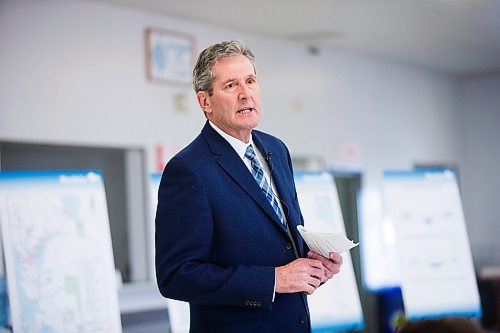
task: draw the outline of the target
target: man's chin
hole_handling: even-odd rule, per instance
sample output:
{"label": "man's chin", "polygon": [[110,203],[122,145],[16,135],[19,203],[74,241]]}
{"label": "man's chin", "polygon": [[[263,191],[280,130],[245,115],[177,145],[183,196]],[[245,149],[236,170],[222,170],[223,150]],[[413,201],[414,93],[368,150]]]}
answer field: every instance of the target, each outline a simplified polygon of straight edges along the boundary
{"label": "man's chin", "polygon": [[259,114],[254,114],[253,117],[245,119],[243,122],[244,123],[243,127],[248,129],[250,130],[258,126],[258,125],[260,118],[258,115]]}

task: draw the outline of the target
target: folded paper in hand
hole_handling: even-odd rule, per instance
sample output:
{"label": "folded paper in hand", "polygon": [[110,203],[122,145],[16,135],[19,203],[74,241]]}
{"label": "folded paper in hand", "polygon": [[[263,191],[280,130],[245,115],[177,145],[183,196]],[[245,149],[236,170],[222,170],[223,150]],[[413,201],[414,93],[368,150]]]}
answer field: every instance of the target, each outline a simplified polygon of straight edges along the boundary
{"label": "folded paper in hand", "polygon": [[355,243],[351,240],[350,240],[342,234],[336,233],[324,233],[310,232],[305,229],[301,224],[297,228],[302,237],[312,251],[316,252],[328,258],[330,252],[341,253],[351,249],[360,243]]}

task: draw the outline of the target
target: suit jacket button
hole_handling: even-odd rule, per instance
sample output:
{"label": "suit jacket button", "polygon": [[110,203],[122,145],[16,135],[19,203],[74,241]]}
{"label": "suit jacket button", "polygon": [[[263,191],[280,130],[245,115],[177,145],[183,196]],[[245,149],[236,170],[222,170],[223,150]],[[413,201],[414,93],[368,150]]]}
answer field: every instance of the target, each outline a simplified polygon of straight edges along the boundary
{"label": "suit jacket button", "polygon": [[293,247],[292,246],[290,243],[286,243],[286,246],[285,246],[287,250],[289,250]]}
{"label": "suit jacket button", "polygon": [[299,321],[300,321],[301,324],[303,324],[307,323],[307,316],[302,316]]}

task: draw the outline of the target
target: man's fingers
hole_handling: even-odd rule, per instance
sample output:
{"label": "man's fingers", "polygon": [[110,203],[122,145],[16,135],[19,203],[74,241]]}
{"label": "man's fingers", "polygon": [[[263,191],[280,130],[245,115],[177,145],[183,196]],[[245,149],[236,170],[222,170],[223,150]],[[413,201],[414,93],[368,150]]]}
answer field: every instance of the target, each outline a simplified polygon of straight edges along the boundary
{"label": "man's fingers", "polygon": [[308,258],[319,260],[321,260],[321,258],[322,256],[317,253],[313,251],[309,251],[307,255],[308,255]]}
{"label": "man's fingers", "polygon": [[311,268],[311,269],[308,274],[312,277],[316,278],[321,281],[320,282],[324,280],[326,277],[326,273],[324,268],[322,267],[321,269],[317,268]]}
{"label": "man's fingers", "polygon": [[309,266],[321,269],[323,269],[323,263],[321,259],[321,258],[317,257],[319,258],[311,258],[307,260],[307,263]]}
{"label": "man's fingers", "polygon": [[335,253],[330,254],[329,258],[326,258],[318,254],[311,251],[308,255],[308,258],[300,258],[284,266],[278,267],[276,269],[276,291],[281,293],[298,292],[302,291],[309,295],[310,295],[323,283],[324,283],[339,271],[342,260],[341,256]]}
{"label": "man's fingers", "polygon": [[325,273],[321,261],[310,259],[300,258],[284,266],[278,267],[276,269],[276,292],[300,292],[302,291],[308,294],[312,294],[317,287],[325,277]]}
{"label": "man's fingers", "polygon": [[325,272],[322,270],[315,270],[309,274],[310,278],[314,280],[316,282],[317,280],[317,287],[326,277]]}
{"label": "man's fingers", "polygon": [[343,261],[343,257],[339,254],[334,252],[330,252],[329,255],[330,260],[339,265],[342,265]]}
{"label": "man's fingers", "polygon": [[306,284],[307,284],[305,288],[304,287],[304,292],[308,295],[312,295],[316,289],[320,286],[321,282],[321,280],[317,278],[311,276],[309,277],[308,278]]}
{"label": "man's fingers", "polygon": [[340,272],[340,267],[343,262],[343,258],[340,254],[333,252],[329,253],[328,258],[324,257],[316,252],[310,251],[308,254],[308,258],[320,261],[323,266],[325,275],[327,280],[332,278],[336,274]]}
{"label": "man's fingers", "polygon": [[339,273],[340,269],[340,265],[331,261],[329,261],[324,265],[325,269],[325,273],[328,277],[329,279],[333,277],[335,274]]}
{"label": "man's fingers", "polygon": [[308,295],[312,295],[316,289],[316,288],[313,287],[309,285],[305,288],[304,287],[304,292]]}

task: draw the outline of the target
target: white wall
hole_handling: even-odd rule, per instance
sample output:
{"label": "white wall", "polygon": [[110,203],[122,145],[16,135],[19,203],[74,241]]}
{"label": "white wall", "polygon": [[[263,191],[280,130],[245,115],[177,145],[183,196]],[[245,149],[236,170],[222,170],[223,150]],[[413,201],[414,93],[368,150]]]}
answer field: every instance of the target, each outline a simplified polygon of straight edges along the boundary
{"label": "white wall", "polygon": [[[384,166],[399,167],[410,166],[414,160],[454,160],[458,154],[454,138],[457,87],[452,79],[419,69],[343,52],[324,51],[317,57],[310,55],[304,45],[246,35],[238,32],[133,10],[91,2],[47,0],[41,1],[26,1],[4,0],[0,5],[0,55],[2,60],[0,64],[0,138],[103,145],[138,145],[151,149],[158,143],[185,144],[198,133],[205,120],[196,103],[191,87],[153,84],[145,80],[143,28],[151,26],[189,33],[196,38],[198,51],[213,42],[231,38],[242,39],[252,46],[256,54],[258,71],[263,93],[263,118],[260,128],[282,137],[296,154],[320,154],[331,160],[340,160],[340,143],[351,142],[359,144],[360,164],[375,174]],[[183,113],[173,110],[172,95],[185,94],[191,112]]]}
{"label": "white wall", "polygon": [[[479,127],[493,126],[489,120],[498,120],[498,106],[498,94],[484,92],[480,81],[466,85],[467,124],[465,132],[467,158],[462,160],[461,86],[457,79],[424,69],[338,50],[323,50],[318,56],[310,55],[306,45],[244,34],[240,32],[106,4],[69,0],[0,0],[0,140],[6,140],[106,146],[137,146],[146,148],[151,171],[154,167],[154,148],[158,143],[178,150],[198,134],[205,120],[196,103],[191,87],[155,84],[145,80],[144,29],[151,26],[192,34],[196,40],[197,52],[212,43],[226,39],[241,39],[248,43],[256,53],[258,74],[262,90],[263,117],[259,128],[281,137],[294,155],[320,155],[332,164],[347,163],[341,149],[346,143],[358,148],[353,163],[363,171],[365,188],[378,190],[383,169],[409,168],[416,162],[459,162],[463,164],[465,188],[475,194],[481,186],[481,198],[498,193],[492,182],[472,180],[477,171],[484,173],[492,164],[486,159],[477,165],[475,159],[494,154],[493,143],[500,141],[492,129],[474,138]],[[474,252],[482,251],[482,237],[494,237],[487,231],[474,226],[491,226],[498,214],[486,208],[494,202],[481,203],[471,194],[466,205]],[[190,112],[175,111],[172,97],[177,94],[184,95]],[[484,105],[481,118],[471,112]],[[498,90],[498,82],[491,86],[488,82],[487,87]],[[378,233],[371,238],[377,243]],[[500,196],[489,196],[491,201]]]}
{"label": "white wall", "polygon": [[463,197],[465,217],[468,222],[468,229],[476,267],[492,265],[500,266],[500,211],[499,207],[500,199],[500,178],[499,174],[500,162],[500,75],[468,79],[463,82],[463,130],[461,135],[463,147]]}

